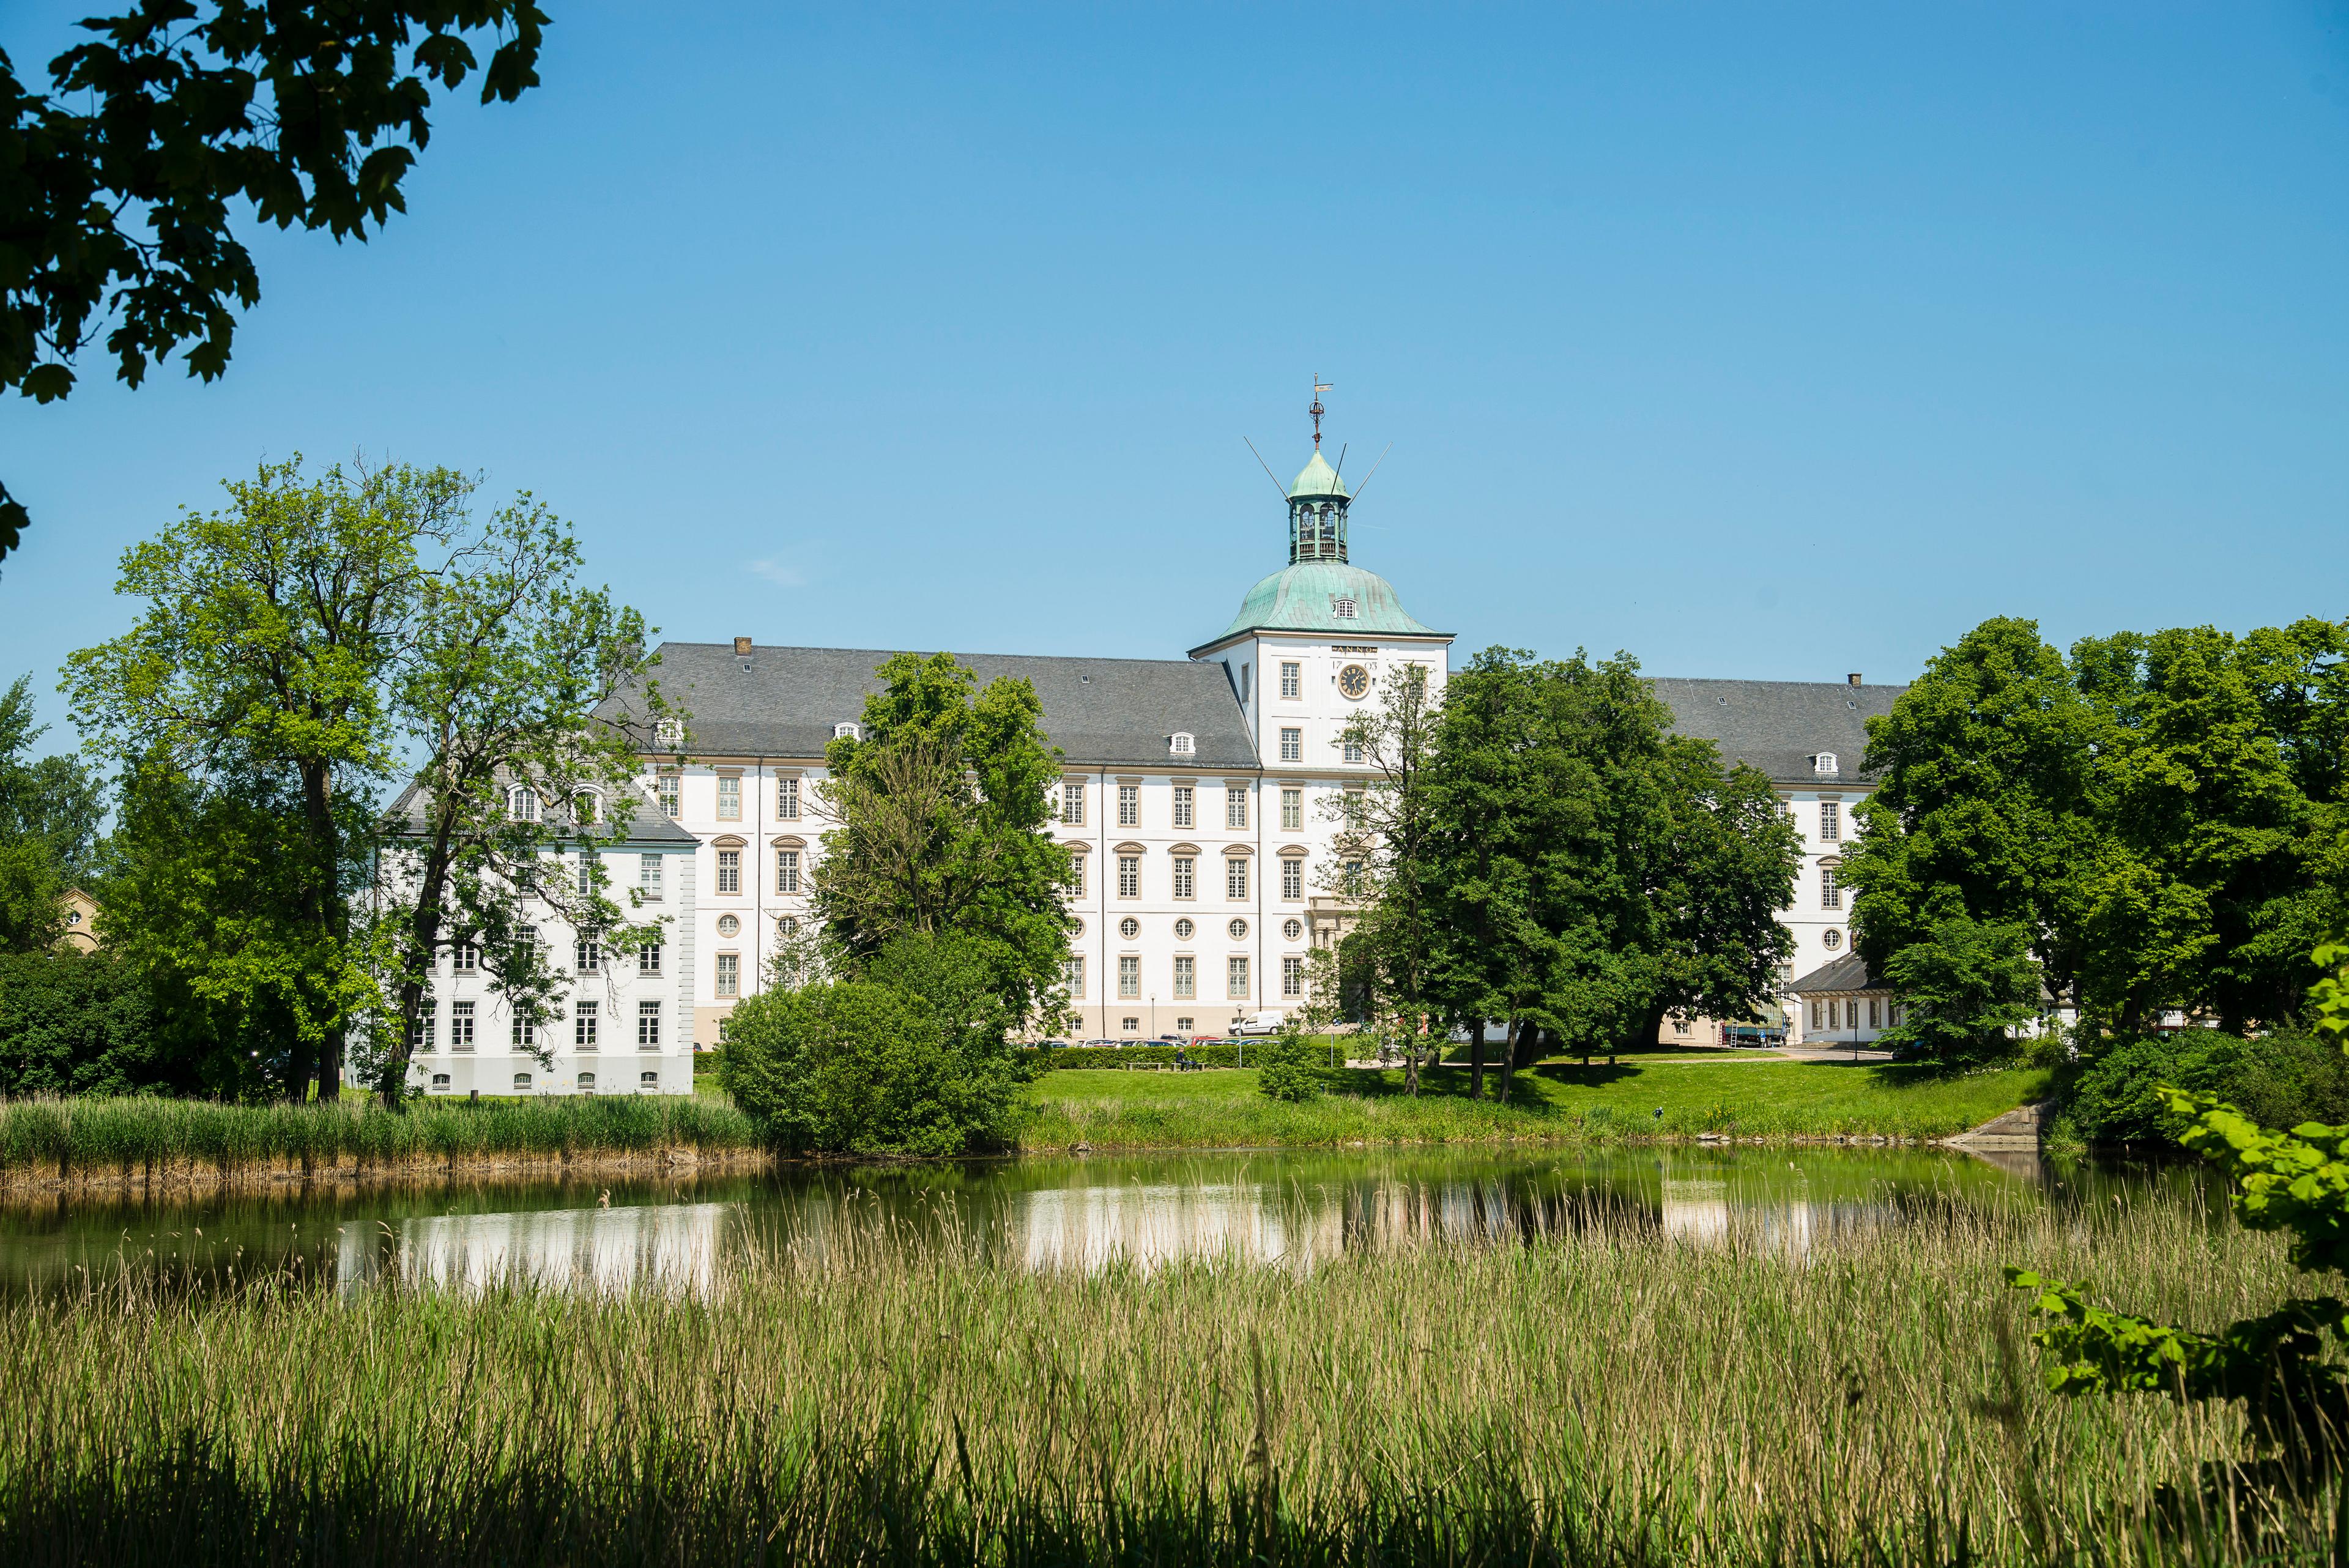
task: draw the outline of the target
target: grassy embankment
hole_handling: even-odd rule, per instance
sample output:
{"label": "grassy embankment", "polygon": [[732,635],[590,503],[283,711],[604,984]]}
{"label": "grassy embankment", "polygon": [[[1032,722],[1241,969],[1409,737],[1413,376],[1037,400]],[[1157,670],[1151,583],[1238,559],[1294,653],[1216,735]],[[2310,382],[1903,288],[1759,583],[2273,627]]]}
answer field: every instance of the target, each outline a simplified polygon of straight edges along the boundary
{"label": "grassy embankment", "polygon": [[1254,1071],[1175,1074],[1079,1070],[1050,1073],[1030,1090],[1040,1110],[1022,1135],[1023,1148],[1184,1147],[1485,1141],[1509,1139],[1609,1142],[1714,1134],[1775,1137],[1875,1137],[1928,1138],[1951,1136],[2045,1094],[2048,1073],[2026,1068],[1948,1078],[1901,1066],[1658,1055],[1626,1058],[1616,1067],[1553,1062],[1517,1075],[1510,1104],[1468,1100],[1466,1070],[1446,1067],[1427,1072],[1420,1096],[1405,1096],[1401,1071],[1346,1071],[1330,1075],[1342,1089],[1301,1104],[1277,1103],[1256,1093]]}
{"label": "grassy embankment", "polygon": [[2017,1261],[2093,1280],[2116,1301],[2206,1324],[2271,1308],[2292,1279],[2276,1239],[2219,1229],[2185,1197],[2148,1194],[2124,1208],[1910,1208],[1904,1229],[1758,1233],[1704,1248],[1658,1233],[1568,1224],[1520,1245],[1465,1250],[1423,1242],[1295,1271],[1217,1264],[1036,1272],[983,1262],[978,1238],[864,1226],[852,1210],[804,1245],[780,1239],[708,1297],[325,1291],[272,1276],[214,1297],[175,1297],[120,1281],[0,1307],[0,1559],[17,1564],[448,1563],[1578,1563],[1735,1565],[2327,1561],[2334,1500],[2253,1499],[2232,1515],[2189,1503],[2186,1542],[2160,1534],[2152,1490],[2238,1451],[2240,1416],[2156,1397],[2061,1402],[2041,1392],[1998,1266]]}

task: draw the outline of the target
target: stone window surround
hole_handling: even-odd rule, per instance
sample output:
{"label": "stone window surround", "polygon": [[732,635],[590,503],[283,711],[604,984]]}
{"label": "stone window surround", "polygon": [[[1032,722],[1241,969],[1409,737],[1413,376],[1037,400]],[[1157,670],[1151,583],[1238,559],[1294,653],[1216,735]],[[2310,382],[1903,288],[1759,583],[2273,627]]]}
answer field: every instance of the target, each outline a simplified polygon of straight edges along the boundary
{"label": "stone window surround", "polygon": [[[717,821],[735,822],[744,820],[742,813],[741,784],[746,770],[740,765],[722,765],[711,769],[713,779],[718,782],[714,786],[717,799],[713,808]],[[723,809],[723,781],[730,778],[735,781],[734,813],[730,815],[726,815]]]}

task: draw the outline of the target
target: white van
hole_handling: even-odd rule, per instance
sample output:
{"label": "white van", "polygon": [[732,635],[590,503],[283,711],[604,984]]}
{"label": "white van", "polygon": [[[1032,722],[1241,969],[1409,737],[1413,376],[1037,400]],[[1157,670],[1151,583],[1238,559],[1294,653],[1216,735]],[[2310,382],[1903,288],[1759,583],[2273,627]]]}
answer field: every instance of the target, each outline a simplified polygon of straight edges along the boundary
{"label": "white van", "polygon": [[1230,1032],[1237,1036],[1269,1035],[1278,1033],[1286,1016],[1278,1011],[1268,1010],[1257,1013],[1235,1024]]}

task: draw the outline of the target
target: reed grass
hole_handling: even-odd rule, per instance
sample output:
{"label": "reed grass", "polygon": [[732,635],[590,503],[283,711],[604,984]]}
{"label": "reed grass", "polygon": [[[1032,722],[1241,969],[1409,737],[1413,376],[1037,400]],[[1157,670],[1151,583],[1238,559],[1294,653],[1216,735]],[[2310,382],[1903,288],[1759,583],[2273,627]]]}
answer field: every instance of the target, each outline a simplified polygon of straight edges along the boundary
{"label": "reed grass", "polygon": [[2039,1392],[1998,1265],[2021,1261],[2090,1280],[2123,1302],[2205,1323],[2265,1310],[2292,1282],[2278,1244],[2216,1223],[2191,1195],[2149,1194],[2104,1211],[1961,1205],[1898,1231],[1733,1231],[1714,1245],[1568,1220],[1516,1246],[1408,1246],[1300,1270],[1225,1263],[1029,1272],[952,1229],[835,1222],[820,1234],[771,1236],[711,1294],[383,1288],[347,1295],[269,1274],[215,1295],[176,1294],[137,1274],[0,1307],[0,1559],[15,1563],[1285,1563],[1852,1564],[2328,1561],[2333,1501],[2258,1498],[2158,1523],[2154,1488],[2238,1453],[2240,1417],[2155,1397],[2062,1403]]}
{"label": "reed grass", "polygon": [[425,1100],[393,1113],[370,1102],[246,1105],[153,1097],[39,1098],[0,1102],[0,1171],[55,1178],[147,1178],[349,1168],[361,1172],[516,1158],[559,1159],[585,1155],[651,1156],[679,1149],[713,1152],[755,1149],[762,1144],[753,1120],[720,1098],[644,1096],[594,1098],[550,1097],[476,1103]]}

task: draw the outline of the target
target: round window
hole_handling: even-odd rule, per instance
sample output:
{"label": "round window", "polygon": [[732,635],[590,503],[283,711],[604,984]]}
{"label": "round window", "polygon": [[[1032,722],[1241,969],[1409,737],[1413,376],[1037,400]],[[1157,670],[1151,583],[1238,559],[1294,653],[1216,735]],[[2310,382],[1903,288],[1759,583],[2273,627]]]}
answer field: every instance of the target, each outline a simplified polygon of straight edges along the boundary
{"label": "round window", "polygon": [[1341,694],[1350,700],[1359,700],[1367,694],[1371,682],[1371,678],[1367,670],[1360,664],[1349,664],[1340,671],[1339,684]]}
{"label": "round window", "polygon": [[1086,928],[1084,921],[1081,919],[1074,920],[1072,936],[1080,938],[1084,934]]}
{"label": "round window", "polygon": [[1287,940],[1295,941],[1300,939],[1303,931],[1301,921],[1292,918],[1285,921],[1282,929],[1284,937]]}
{"label": "round window", "polygon": [[1236,941],[1244,940],[1247,934],[1248,929],[1247,922],[1241,919],[1235,919],[1229,923],[1228,931],[1231,939]]}
{"label": "round window", "polygon": [[737,916],[730,913],[721,916],[717,922],[717,929],[719,936],[730,938],[738,934],[740,928],[740,923]]}
{"label": "round window", "polygon": [[1121,936],[1129,940],[1135,939],[1139,932],[1139,921],[1129,916],[1121,921],[1119,929]]}
{"label": "round window", "polygon": [[1839,930],[1830,929],[1824,933],[1823,943],[1826,949],[1830,951],[1837,950],[1842,943],[1842,935]]}
{"label": "round window", "polygon": [[1188,917],[1176,920],[1174,929],[1177,939],[1187,941],[1193,938],[1195,929],[1194,922]]}

